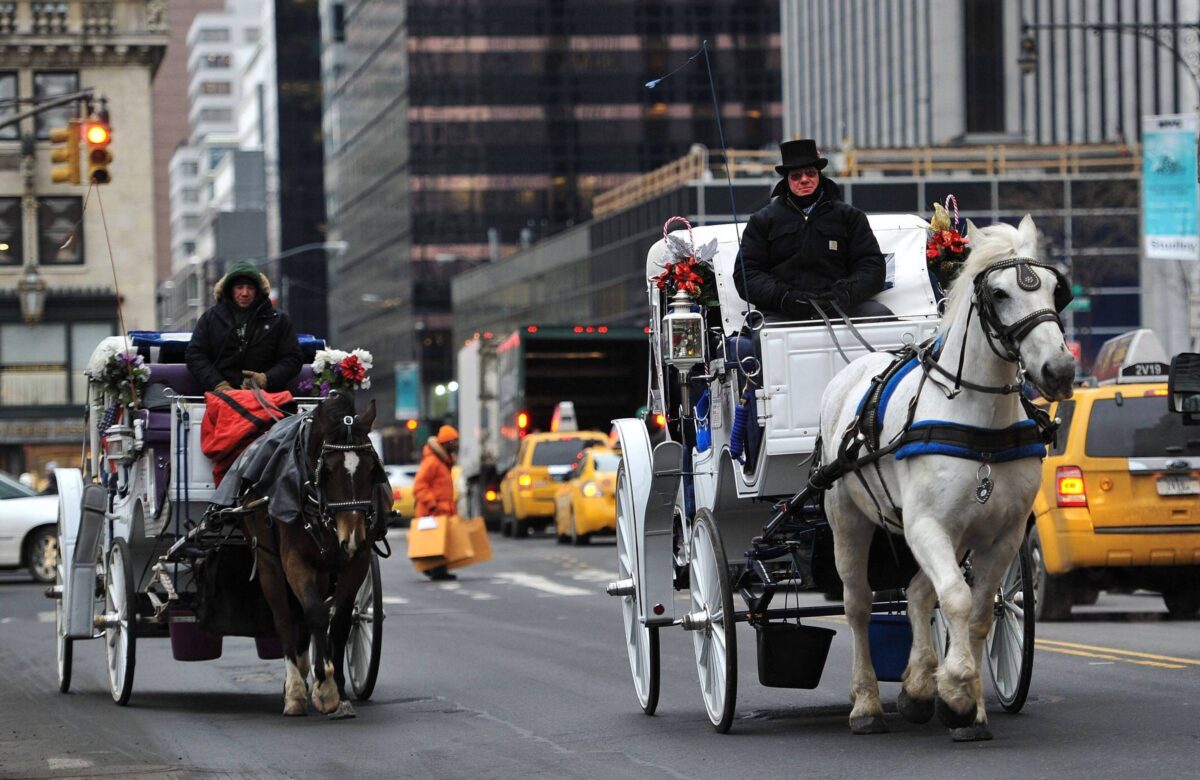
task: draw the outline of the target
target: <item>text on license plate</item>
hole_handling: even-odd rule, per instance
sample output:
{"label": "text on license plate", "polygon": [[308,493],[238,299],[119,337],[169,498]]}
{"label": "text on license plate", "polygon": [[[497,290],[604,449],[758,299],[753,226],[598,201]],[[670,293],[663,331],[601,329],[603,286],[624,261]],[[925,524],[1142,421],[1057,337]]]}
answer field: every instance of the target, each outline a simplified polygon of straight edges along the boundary
{"label": "text on license plate", "polygon": [[1200,478],[1185,476],[1169,476],[1159,478],[1156,483],[1158,494],[1166,496],[1200,494]]}

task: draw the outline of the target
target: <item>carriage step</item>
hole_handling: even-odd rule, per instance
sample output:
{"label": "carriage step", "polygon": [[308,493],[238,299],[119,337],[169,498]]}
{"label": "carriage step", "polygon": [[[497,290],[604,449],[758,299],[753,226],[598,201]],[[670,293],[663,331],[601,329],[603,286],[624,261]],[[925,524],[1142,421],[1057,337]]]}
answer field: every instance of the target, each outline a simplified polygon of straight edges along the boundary
{"label": "carriage step", "polygon": [[628,578],[619,581],[611,582],[605,588],[606,593],[610,596],[636,596],[636,588],[632,578]]}

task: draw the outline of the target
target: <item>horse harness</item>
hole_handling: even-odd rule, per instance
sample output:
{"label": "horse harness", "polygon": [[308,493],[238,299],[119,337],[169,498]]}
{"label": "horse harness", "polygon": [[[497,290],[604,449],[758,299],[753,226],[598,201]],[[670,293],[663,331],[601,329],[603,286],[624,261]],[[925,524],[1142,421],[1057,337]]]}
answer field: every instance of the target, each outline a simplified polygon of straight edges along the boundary
{"label": "horse harness", "polygon": [[[883,457],[894,454],[896,459],[934,454],[980,461],[975,499],[985,505],[994,490],[990,464],[1045,455],[1045,447],[1055,441],[1059,422],[1023,395],[1025,370],[1019,354],[1019,344],[1038,324],[1051,321],[1062,327],[1058,314],[1072,299],[1069,283],[1056,268],[1032,258],[1015,257],[992,264],[975,275],[971,311],[977,310],[990,347],[1001,360],[1017,364],[1017,378],[1013,383],[996,386],[981,385],[962,378],[967,332],[963,334],[958,371],[952,374],[937,362],[943,345],[941,337],[915,345],[910,344],[894,352],[896,358],[880,373],[873,378],[854,418],[843,435],[835,462],[816,468],[809,481],[809,486],[823,491],[848,472],[852,472],[874,502],[880,524],[897,532],[904,530],[902,512],[891,495],[879,464]],[[991,394],[1018,394],[1027,418],[1003,429],[989,429],[941,420],[915,420],[917,403],[927,381],[931,381],[952,400],[965,388]],[[1040,287],[1041,280],[1030,266],[1049,268],[1056,275],[1055,309],[1039,309],[1009,325],[1001,323],[995,311],[995,302],[986,283],[987,276],[1001,269],[1016,268],[1019,287],[1030,292]],[[890,398],[902,379],[919,367],[922,372],[918,386],[908,405],[906,422],[899,433],[885,444],[881,439],[884,416]],[[861,472],[864,467],[872,466],[896,520],[890,519]],[[953,390],[933,376],[934,372],[954,380]],[[969,311],[965,328],[969,329],[973,317]]]}

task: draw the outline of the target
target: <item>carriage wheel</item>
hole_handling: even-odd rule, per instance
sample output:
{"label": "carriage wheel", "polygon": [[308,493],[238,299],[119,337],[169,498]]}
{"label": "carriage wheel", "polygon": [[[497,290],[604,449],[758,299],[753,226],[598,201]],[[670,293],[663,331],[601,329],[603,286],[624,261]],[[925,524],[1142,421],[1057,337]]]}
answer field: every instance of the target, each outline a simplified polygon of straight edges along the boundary
{"label": "carriage wheel", "polygon": [[996,596],[995,618],[985,644],[988,664],[995,691],[1004,709],[1009,712],[1019,712],[1026,701],[1032,676],[1035,630],[1034,589],[1034,568],[1028,540],[1023,540],[1017,555],[1006,571]]}
{"label": "carriage wheel", "polygon": [[119,705],[126,705],[132,692],[136,654],[136,627],[137,615],[132,564],[128,546],[123,539],[115,539],[109,553],[105,573],[105,641],[110,691],[115,702]]}
{"label": "carriage wheel", "polygon": [[55,605],[56,629],[56,663],[59,691],[66,694],[70,690],[73,656],[73,639],[66,636],[64,609],[64,599],[65,593],[63,573],[64,563],[60,560],[57,566],[57,572],[56,586],[61,590]]}
{"label": "carriage wheel", "polygon": [[708,716],[715,730],[721,734],[729,731],[735,714],[737,673],[736,644],[736,624],[728,567],[721,538],[712,514],[704,509],[698,511],[692,529],[690,575],[690,618],[693,635],[693,642],[702,695]]}
{"label": "carriage wheel", "polygon": [[619,580],[630,580],[634,583],[633,592],[621,596],[621,601],[627,651],[633,681],[639,704],[646,715],[653,715],[657,709],[660,687],[660,657],[658,628],[644,626],[639,618],[637,605],[638,569],[635,557],[636,546],[634,516],[632,509],[632,493],[622,464],[618,469],[616,498],[618,575]]}
{"label": "carriage wheel", "polygon": [[372,552],[369,572],[356,594],[347,644],[346,669],[356,700],[363,701],[369,699],[377,682],[383,634],[382,629],[384,615],[379,560]]}

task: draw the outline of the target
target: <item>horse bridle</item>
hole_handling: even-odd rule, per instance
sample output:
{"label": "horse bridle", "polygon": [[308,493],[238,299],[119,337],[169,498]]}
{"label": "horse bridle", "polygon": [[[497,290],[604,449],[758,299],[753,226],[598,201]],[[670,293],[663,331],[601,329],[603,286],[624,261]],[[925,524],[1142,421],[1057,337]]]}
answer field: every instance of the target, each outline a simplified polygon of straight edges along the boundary
{"label": "horse bridle", "polygon": [[[366,528],[372,528],[377,503],[371,497],[361,500],[354,498],[347,501],[331,502],[326,500],[321,477],[324,459],[328,453],[370,451],[374,463],[371,470],[380,468],[374,446],[368,441],[357,444],[331,444],[323,442],[313,467],[313,473],[306,483],[305,499],[314,509],[321,527],[327,531],[335,526],[335,514],[340,511],[359,511],[364,513],[364,523]],[[305,527],[316,540],[316,529],[305,512]],[[348,430],[353,424],[356,417],[348,415],[342,419]],[[324,546],[318,543],[324,553]]]}
{"label": "horse bridle", "polygon": [[[1036,326],[1044,322],[1053,322],[1063,331],[1063,326],[1059,314],[1074,297],[1069,283],[1065,276],[1054,266],[1030,257],[1016,256],[992,264],[975,274],[971,310],[978,310],[979,319],[989,346],[996,355],[1004,361],[1018,364],[1017,382],[998,386],[981,385],[963,379],[962,375],[968,331],[972,318],[969,311],[962,340],[957,372],[952,374],[937,363],[933,343],[920,354],[921,362],[927,373],[932,369],[955,380],[955,387],[950,396],[956,395],[961,387],[983,392],[999,394],[1018,393],[1024,388],[1024,370],[1019,351],[1020,344]],[[1034,266],[1049,269],[1055,276],[1054,308],[1038,309],[1012,323],[1006,324],[1000,321],[995,309],[995,300],[986,283],[989,274],[1009,268],[1016,269],[1018,286],[1027,291],[1038,290],[1043,280],[1032,270]],[[1003,350],[997,349],[997,341]]]}

